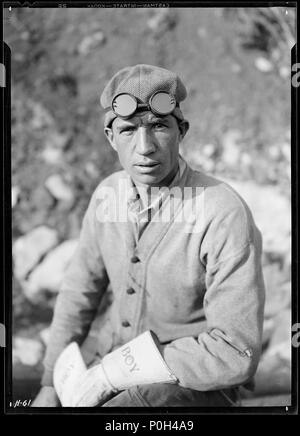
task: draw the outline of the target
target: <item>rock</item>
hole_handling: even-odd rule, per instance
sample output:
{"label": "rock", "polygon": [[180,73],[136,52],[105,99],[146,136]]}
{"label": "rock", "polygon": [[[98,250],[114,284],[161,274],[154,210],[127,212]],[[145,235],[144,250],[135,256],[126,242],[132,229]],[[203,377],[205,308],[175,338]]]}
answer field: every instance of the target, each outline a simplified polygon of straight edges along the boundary
{"label": "rock", "polygon": [[47,147],[42,151],[41,155],[44,162],[51,164],[59,164],[62,160],[63,156],[61,150],[57,148],[49,147]]}
{"label": "rock", "polygon": [[14,53],[13,56],[14,60],[18,62],[24,62],[25,58],[25,54],[23,53]]}
{"label": "rock", "polygon": [[263,328],[263,334],[262,343],[264,347],[270,340],[274,331],[275,327],[275,319],[273,318],[269,319],[265,319],[264,321]]}
{"label": "rock", "polygon": [[213,172],[213,171],[215,168],[215,162],[211,159],[203,159],[202,162],[202,167],[204,170],[205,171],[209,173]]}
{"label": "rock", "polygon": [[279,73],[281,77],[285,79],[289,78],[291,73],[290,72],[290,68],[286,66],[281,66],[279,69]]}
{"label": "rock", "polygon": [[41,257],[47,253],[52,248],[58,243],[58,235],[56,231],[45,226],[41,226],[34,229],[24,236],[17,239],[13,245],[14,273],[19,280],[23,280],[39,261]]}
{"label": "rock", "polygon": [[13,352],[12,350],[13,358],[13,364],[17,363],[18,361],[25,365],[34,366],[40,362],[43,357],[44,349],[43,345],[39,341],[23,337],[15,337],[13,341]]}
{"label": "rock", "polygon": [[266,73],[272,71],[274,67],[273,68],[273,64],[270,61],[263,57],[259,57],[255,59],[254,63],[256,68],[260,71]]}
{"label": "rock", "polygon": [[290,252],[291,236],[291,205],[289,200],[285,196],[281,194],[277,186],[269,185],[262,186],[250,181],[245,182],[230,180],[226,180],[241,196],[248,204],[253,214],[256,223],[262,234],[264,251],[280,253],[284,256],[288,256]]}
{"label": "rock", "polygon": [[274,47],[272,51],[271,49],[271,56],[272,60],[276,63],[279,61],[282,56],[280,49],[277,46],[275,49]]}
{"label": "rock", "polygon": [[276,327],[271,338],[269,346],[265,353],[262,356],[255,377],[256,384],[255,393],[258,395],[262,395],[280,393],[287,393],[291,392],[291,314],[289,309],[286,309],[275,318],[274,323]]}
{"label": "rock", "polygon": [[210,158],[211,157],[213,156],[216,150],[215,145],[213,144],[205,144],[202,149],[202,153],[206,156]]}
{"label": "rock", "polygon": [[214,144],[205,144],[201,149],[201,157],[200,155],[201,168],[205,171],[209,173],[213,171],[215,168],[216,164],[216,160],[214,159],[214,155],[216,151],[216,148]]}
{"label": "rock", "polygon": [[51,224],[49,218],[52,214],[53,209],[56,201],[46,188],[39,184],[38,183],[36,188],[32,184],[32,190],[25,191],[20,204],[20,208],[16,209],[14,220],[16,226],[22,234],[26,234],[38,227],[47,224],[48,227],[53,228],[57,226]]}
{"label": "rock", "polygon": [[241,132],[238,130],[233,129],[228,131],[223,135],[222,142],[223,151],[222,158],[223,163],[227,166],[234,166],[238,165],[241,153],[239,144],[238,143],[241,137]]}
{"label": "rock", "polygon": [[50,334],[50,327],[48,327],[44,329],[40,332],[40,336],[44,344],[47,346],[49,340]]}
{"label": "rock", "polygon": [[70,135],[71,134],[67,133],[64,134],[56,131],[52,131],[47,137],[45,144],[45,148],[57,149],[61,150],[65,148],[67,144],[70,139]]}
{"label": "rock", "polygon": [[242,151],[240,160],[241,162],[242,167],[250,167],[252,163],[252,159],[249,153],[248,153],[244,151]]}
{"label": "rock", "polygon": [[43,186],[39,184],[36,189],[31,192],[31,195],[28,209],[30,210],[30,217],[31,221],[36,221],[40,223],[38,224],[42,224],[45,222],[46,218],[49,214],[50,210],[55,206],[55,200],[48,190]]}
{"label": "rock", "polygon": [[258,368],[255,378],[256,387],[255,388],[255,395],[270,395],[284,393],[291,393],[291,367],[290,362],[285,360],[281,361],[275,356],[266,355],[261,361]]}
{"label": "rock", "polygon": [[30,37],[30,33],[27,31],[25,31],[21,33],[20,38],[23,40],[28,40]]}
{"label": "rock", "polygon": [[[281,144],[281,150],[282,154],[287,161],[289,163],[290,163],[291,157],[291,147],[289,143],[285,142]],[[290,168],[287,169],[290,171]]]}
{"label": "rock", "polygon": [[232,72],[236,73],[240,73],[242,69],[242,68],[239,64],[235,63],[234,62],[231,66],[231,68]]}
{"label": "rock", "polygon": [[177,17],[175,13],[171,10],[168,8],[162,8],[155,11],[155,12],[152,18],[147,21],[147,25],[153,32],[158,33],[163,33],[174,28],[176,26],[177,22]]}
{"label": "rock", "polygon": [[265,312],[265,318],[268,319],[272,318],[277,315],[281,311],[290,307],[291,303],[291,283],[289,282],[283,283],[282,271],[280,269],[277,262],[263,267],[263,272],[265,284],[266,291]]}
{"label": "rock", "polygon": [[104,33],[102,31],[98,31],[93,34],[85,37],[81,42],[78,47],[78,52],[81,54],[85,55],[87,54],[97,47],[105,42],[106,40]]}
{"label": "rock", "polygon": [[39,295],[41,291],[47,291],[55,293],[58,292],[66,269],[78,243],[77,239],[65,241],[48,254],[43,260],[34,270],[30,275],[27,281],[23,283],[24,292],[28,299],[34,302],[39,302],[43,295]]}
{"label": "rock", "polygon": [[22,409],[31,400],[35,398],[40,388],[40,383],[44,368],[41,361],[38,365],[33,366],[29,365],[24,365],[18,360],[13,366],[12,401],[19,400],[23,402],[22,405]]}
{"label": "rock", "polygon": [[91,162],[87,162],[85,166],[85,169],[87,173],[91,178],[95,178],[99,177],[99,168],[94,164],[96,163]]}
{"label": "rock", "polygon": [[272,159],[277,160],[279,159],[281,155],[281,151],[277,145],[270,145],[272,146],[268,147],[268,152],[272,158]]}
{"label": "rock", "polygon": [[74,195],[72,189],[67,185],[59,174],[55,174],[49,177],[48,177],[46,181],[45,182],[45,186],[49,191],[52,195],[52,196],[58,200],[65,201],[69,203],[72,203],[74,199]]}
{"label": "rock", "polygon": [[13,186],[11,192],[11,207],[13,208],[17,203],[19,199],[20,189],[19,187],[15,186]]}
{"label": "rock", "polygon": [[192,149],[187,150],[182,147],[180,149],[180,153],[187,161],[192,163],[197,169],[198,166],[202,170],[208,172],[208,173],[213,172],[216,166],[216,162],[213,156],[209,156],[209,155],[214,147],[212,144],[207,144],[204,148],[199,150],[190,148]]}
{"label": "rock", "polygon": [[285,309],[278,314],[275,319],[275,326],[276,326],[269,345],[268,352],[269,356],[277,356],[277,358],[285,360],[291,362],[291,309]]}
{"label": "rock", "polygon": [[53,118],[43,105],[34,101],[31,100],[27,102],[32,111],[31,127],[32,125],[33,129],[41,129],[47,127],[53,127],[54,124],[55,126],[55,122]]}

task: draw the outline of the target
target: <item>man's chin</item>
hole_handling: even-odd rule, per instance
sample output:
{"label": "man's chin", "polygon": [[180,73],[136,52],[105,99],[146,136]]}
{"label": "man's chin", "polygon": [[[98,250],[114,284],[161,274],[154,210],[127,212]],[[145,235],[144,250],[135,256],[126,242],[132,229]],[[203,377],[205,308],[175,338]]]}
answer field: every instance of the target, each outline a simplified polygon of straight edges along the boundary
{"label": "man's chin", "polygon": [[162,178],[161,174],[160,176],[153,174],[136,174],[136,173],[131,175],[132,178],[135,183],[140,184],[151,186],[158,186],[162,179]]}

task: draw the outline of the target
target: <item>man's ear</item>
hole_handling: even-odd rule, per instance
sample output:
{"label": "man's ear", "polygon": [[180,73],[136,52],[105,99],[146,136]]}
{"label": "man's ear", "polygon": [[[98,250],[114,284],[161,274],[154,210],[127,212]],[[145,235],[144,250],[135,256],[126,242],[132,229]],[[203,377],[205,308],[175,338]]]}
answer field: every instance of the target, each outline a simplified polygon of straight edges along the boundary
{"label": "man's ear", "polygon": [[108,140],[113,148],[113,149],[117,151],[117,149],[116,145],[114,141],[114,134],[112,128],[108,127],[105,127],[104,130],[104,132]]}
{"label": "man's ear", "polygon": [[180,122],[179,121],[178,125],[180,133],[180,140],[182,140],[186,134],[189,128],[189,122],[185,120],[184,120]]}

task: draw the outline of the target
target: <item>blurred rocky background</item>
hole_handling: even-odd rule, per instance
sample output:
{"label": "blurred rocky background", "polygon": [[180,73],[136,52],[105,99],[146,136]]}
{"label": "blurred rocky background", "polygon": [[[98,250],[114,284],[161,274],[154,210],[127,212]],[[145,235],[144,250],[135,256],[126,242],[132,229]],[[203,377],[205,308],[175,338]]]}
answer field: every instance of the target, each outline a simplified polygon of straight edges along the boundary
{"label": "blurred rocky background", "polygon": [[255,392],[242,391],[243,405],[289,405],[291,386],[291,249],[290,100],[290,50],[295,42],[295,14],[293,8],[275,7],[271,8],[89,9],[13,8],[4,10],[4,39],[12,51],[12,157],[13,269],[13,391],[15,399],[29,399],[37,392],[42,369],[42,361],[49,334],[49,326],[56,297],[63,274],[76,245],[83,214],[93,190],[104,177],[120,168],[116,155],[105,139],[102,129],[102,112],[99,102],[99,95],[107,80],[120,68],[138,63],[154,64],[177,71],[187,85],[189,97],[182,105],[183,111],[192,126],[180,150],[192,167],[201,169],[229,182],[248,202],[264,238],[263,266],[267,291],[262,358],[257,372]]}

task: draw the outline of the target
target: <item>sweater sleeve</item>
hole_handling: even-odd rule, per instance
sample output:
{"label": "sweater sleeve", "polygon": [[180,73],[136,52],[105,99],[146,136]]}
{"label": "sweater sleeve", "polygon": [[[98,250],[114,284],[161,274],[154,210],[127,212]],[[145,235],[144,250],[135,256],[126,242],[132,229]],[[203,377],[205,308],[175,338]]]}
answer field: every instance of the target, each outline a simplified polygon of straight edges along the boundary
{"label": "sweater sleeve", "polygon": [[108,279],[102,258],[99,245],[96,236],[96,200],[94,193],[83,220],[78,246],[74,254],[66,272],[57,298],[52,322],[50,332],[50,337],[44,361],[44,372],[41,383],[43,385],[53,386],[53,371],[55,362],[61,352],[70,342],[75,341],[81,344],[87,335],[91,324],[95,316],[102,297],[108,285]]}
{"label": "sweater sleeve", "polygon": [[201,246],[200,255],[201,262],[206,266],[206,292],[204,300],[204,309],[207,322],[207,330],[198,334],[198,338],[186,337],[175,340],[165,346],[163,353],[166,362],[178,379],[181,386],[202,391],[222,389],[243,384],[252,378],[256,370],[260,356],[265,292],[261,264],[262,239],[260,233],[255,225],[250,211],[241,203],[238,207],[225,211],[209,221]]}

